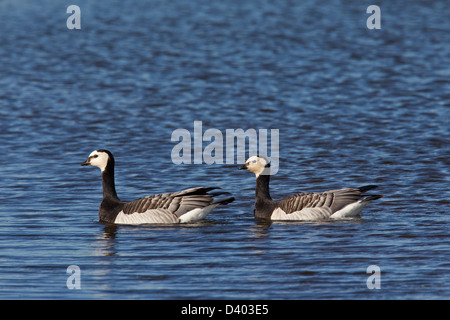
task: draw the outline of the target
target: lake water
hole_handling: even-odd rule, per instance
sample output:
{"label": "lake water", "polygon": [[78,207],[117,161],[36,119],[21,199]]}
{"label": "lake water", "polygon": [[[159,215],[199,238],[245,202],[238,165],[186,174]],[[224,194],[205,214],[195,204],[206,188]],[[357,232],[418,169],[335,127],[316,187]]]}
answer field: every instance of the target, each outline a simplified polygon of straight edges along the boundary
{"label": "lake water", "polygon": [[[450,26],[448,1],[377,1],[381,9],[381,30],[366,28],[367,6],[359,1],[271,1],[261,0],[227,1],[59,1],[1,0],[0,13],[0,299],[450,299]],[[176,143],[171,141],[173,131],[182,127],[193,134],[194,121],[202,121],[203,132],[209,129],[279,129],[280,170],[271,180],[271,194],[276,199],[301,191],[319,191],[369,184],[379,184],[378,192],[386,196],[368,206],[361,218],[337,221],[264,223],[253,218],[255,175],[237,170],[238,164],[174,164],[170,155]],[[217,186],[232,193],[237,201],[213,211],[204,222],[185,225],[157,226],[112,226],[98,222],[98,208],[102,195],[99,169],[79,167],[92,150],[106,147],[116,155],[116,190],[123,201],[151,194],[176,191],[192,186]],[[66,8],[73,3],[81,7],[81,30],[68,30]],[[66,269],[73,264],[80,268],[81,289],[68,289]],[[367,267],[379,266],[381,289],[369,289]]]}

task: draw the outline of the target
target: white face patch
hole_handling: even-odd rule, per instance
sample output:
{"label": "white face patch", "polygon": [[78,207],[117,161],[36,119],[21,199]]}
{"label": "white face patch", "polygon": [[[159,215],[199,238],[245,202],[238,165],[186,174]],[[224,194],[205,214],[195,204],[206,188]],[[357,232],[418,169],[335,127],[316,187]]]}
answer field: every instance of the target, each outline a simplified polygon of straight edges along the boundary
{"label": "white face patch", "polygon": [[[245,163],[247,170],[251,171],[251,172],[255,173],[256,177],[258,177],[264,170],[265,169],[268,162],[265,158],[256,156],[251,156]],[[265,172],[266,175],[269,172]]]}
{"label": "white face patch", "polygon": [[96,150],[89,155],[88,160],[88,161],[91,166],[95,166],[100,168],[102,172],[104,171],[106,167],[108,162],[109,156],[108,154],[104,152],[100,152]]}

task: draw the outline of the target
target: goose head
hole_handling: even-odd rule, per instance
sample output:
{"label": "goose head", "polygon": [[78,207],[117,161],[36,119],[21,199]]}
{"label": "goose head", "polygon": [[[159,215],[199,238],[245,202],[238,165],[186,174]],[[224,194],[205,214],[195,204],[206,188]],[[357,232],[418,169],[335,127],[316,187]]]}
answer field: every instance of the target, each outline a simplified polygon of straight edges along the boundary
{"label": "goose head", "polygon": [[94,166],[100,168],[102,172],[106,169],[107,166],[110,161],[114,164],[114,159],[112,153],[107,150],[100,149],[92,152],[87,159],[87,160],[80,164],[83,166]]}
{"label": "goose head", "polygon": [[270,164],[268,160],[266,158],[257,156],[252,156],[246,161],[244,165],[239,168],[239,170],[247,170],[254,173],[258,179],[261,174],[265,175],[269,175],[270,169]]}

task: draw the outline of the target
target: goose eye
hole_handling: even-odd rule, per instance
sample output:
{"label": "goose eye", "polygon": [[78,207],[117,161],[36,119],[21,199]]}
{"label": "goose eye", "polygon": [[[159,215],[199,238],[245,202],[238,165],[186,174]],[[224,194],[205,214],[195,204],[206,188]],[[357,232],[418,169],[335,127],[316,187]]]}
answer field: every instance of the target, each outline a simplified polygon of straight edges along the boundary
{"label": "goose eye", "polygon": [[254,160],[253,159],[252,163],[256,163],[258,161]]}

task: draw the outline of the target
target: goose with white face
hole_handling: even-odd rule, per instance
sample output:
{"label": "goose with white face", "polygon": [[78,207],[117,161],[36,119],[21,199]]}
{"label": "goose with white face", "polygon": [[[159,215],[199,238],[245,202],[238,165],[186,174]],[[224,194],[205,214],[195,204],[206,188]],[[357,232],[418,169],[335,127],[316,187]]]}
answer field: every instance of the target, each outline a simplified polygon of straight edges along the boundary
{"label": "goose with white face", "polygon": [[265,158],[257,156],[251,156],[240,169],[244,169],[253,172],[256,176],[256,189],[254,213],[256,218],[270,220],[313,220],[333,218],[340,218],[353,217],[361,214],[363,208],[372,201],[384,197],[381,195],[370,195],[365,193],[378,187],[374,185],[369,185],[357,188],[347,188],[311,193],[299,193],[288,196],[280,200],[273,200],[270,195],[269,186],[270,163]]}
{"label": "goose with white face", "polygon": [[83,166],[94,166],[100,168],[102,172],[104,171],[108,163],[109,157],[108,153],[103,151],[97,150],[96,150],[91,153],[86,161],[81,164]]}
{"label": "goose with white face", "polygon": [[254,173],[258,178],[260,174],[266,175],[270,174],[270,164],[266,158],[257,156],[252,156],[247,160],[243,166],[238,169],[243,170],[247,170]]}
{"label": "goose with white face", "polygon": [[225,205],[234,201],[234,196],[217,200],[213,198],[229,193],[218,191],[207,193],[210,191],[221,188],[209,187],[198,187],[186,189],[178,192],[157,194],[144,197],[131,201],[121,201],[117,195],[115,187],[114,176],[114,168],[115,162],[113,154],[109,151],[104,149],[97,149],[91,153],[85,162],[81,163],[82,166],[94,166],[100,168],[102,172],[103,198],[99,210],[99,215],[100,221],[111,223],[132,225],[147,224],[153,224],[190,223],[206,218],[207,214],[219,205]]}

